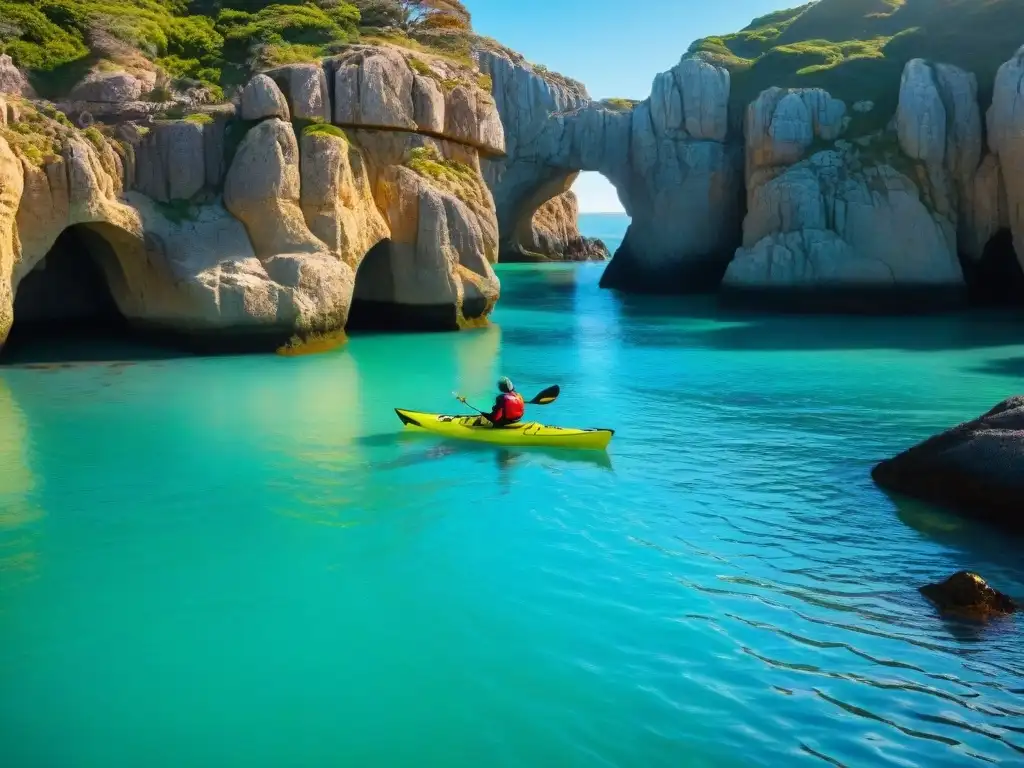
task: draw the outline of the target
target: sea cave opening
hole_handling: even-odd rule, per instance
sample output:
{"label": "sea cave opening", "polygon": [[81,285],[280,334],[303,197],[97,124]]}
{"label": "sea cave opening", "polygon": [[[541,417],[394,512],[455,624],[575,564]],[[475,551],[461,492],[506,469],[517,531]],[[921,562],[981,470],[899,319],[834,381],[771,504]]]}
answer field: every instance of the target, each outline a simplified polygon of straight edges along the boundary
{"label": "sea cave opening", "polygon": [[392,241],[384,239],[371,248],[360,263],[356,272],[353,296],[346,327],[347,332],[364,332],[412,330],[400,306],[396,302],[395,278],[392,269]]}
{"label": "sea cave opening", "polygon": [[61,233],[45,256],[21,278],[15,289],[12,328],[0,352],[0,365],[48,364],[123,359],[147,359],[167,356],[167,350],[153,347],[139,339],[118,307],[111,284],[121,273],[117,256],[98,225],[71,225]]}
{"label": "sea cave opening", "polygon": [[1024,307],[1024,272],[1014,246],[1012,232],[1008,229],[1000,229],[987,243],[979,260],[963,259],[964,271],[972,304],[991,307]]}
{"label": "sea cave opening", "polygon": [[[384,239],[371,248],[357,269],[346,331],[350,333],[383,332],[434,332],[459,330],[459,324],[455,289],[445,263],[427,264],[421,263],[422,254],[417,254],[415,245],[395,243],[390,239]],[[462,278],[462,317],[471,322],[485,313],[488,303],[466,280]],[[470,260],[461,264],[485,279],[489,276],[480,264]]]}

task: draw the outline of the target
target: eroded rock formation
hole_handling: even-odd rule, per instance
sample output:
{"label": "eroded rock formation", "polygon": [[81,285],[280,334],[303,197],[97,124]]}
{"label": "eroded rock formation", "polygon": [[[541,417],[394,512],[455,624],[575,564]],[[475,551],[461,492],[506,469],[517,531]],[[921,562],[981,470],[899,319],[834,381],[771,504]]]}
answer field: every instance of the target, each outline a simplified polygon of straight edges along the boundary
{"label": "eroded rock formation", "polygon": [[[52,105],[23,98],[29,83],[5,58],[0,63],[0,129],[6,167],[0,223],[0,334],[7,334],[17,285],[68,226],[98,254],[121,311],[139,325],[192,335],[257,338],[338,330],[350,320],[406,327],[460,327],[490,312],[500,290],[491,265],[499,259],[606,258],[604,245],[580,236],[571,183],[582,170],[601,172],[615,185],[632,223],[601,284],[632,291],[684,292],[722,287],[727,296],[793,308],[915,311],[962,302],[976,283],[991,283],[1024,300],[1024,278],[1018,258],[1024,250],[1024,106],[1024,48],[998,70],[984,132],[976,77],[952,66],[915,59],[905,66],[895,114],[877,114],[870,100],[846,104],[821,90],[770,88],[747,107],[742,123],[729,113],[730,75],[701,54],[686,55],[672,70],[656,76],[647,100],[594,102],[580,84],[530,64],[512,51],[481,42],[478,70],[435,55],[387,46],[353,45],[323,63],[286,65],[253,77],[234,104],[196,109],[186,119],[154,120],[167,106],[153,101],[161,86],[146,67],[115,73],[96,67],[74,88],[67,103],[73,123]],[[202,101],[201,95],[178,96],[175,109]]]}
{"label": "eroded rock formation", "polygon": [[[904,78],[896,131],[885,131],[854,141],[837,141],[849,123],[846,105],[820,90],[769,89],[748,107],[746,119],[747,213],[743,227],[743,241],[725,275],[723,287],[728,294],[777,303],[793,308],[874,310],[881,303],[915,313],[925,308],[921,300],[935,297],[958,300],[964,285],[956,248],[956,200],[946,167],[945,110],[934,85]],[[930,197],[923,195],[918,185],[923,182]]]}
{"label": "eroded rock formation", "polygon": [[[98,263],[120,312],[138,327],[169,333],[209,349],[272,348],[291,337],[334,332],[346,326],[354,295],[405,327],[455,329],[488,314],[500,289],[491,265],[497,260],[497,224],[493,199],[480,173],[480,152],[501,153],[504,139],[492,98],[477,84],[478,73],[391,49],[361,46],[323,64],[286,67],[253,78],[240,95],[240,120],[223,114],[157,122],[141,129],[129,123],[81,132],[54,109],[12,97],[0,104],[0,113],[16,112],[20,129],[0,128],[0,340],[10,331],[17,286],[70,226]],[[429,110],[412,96],[423,80],[439,84]],[[113,81],[108,77],[79,86],[93,100]],[[325,121],[332,114],[349,127],[345,131]],[[375,265],[361,272],[362,262],[372,251]],[[346,101],[331,100],[330,81]],[[411,84],[406,100],[401,83]]]}
{"label": "eroded rock formation", "polygon": [[505,262],[536,262],[552,260],[577,261],[603,261],[609,259],[611,255],[606,245],[600,239],[583,236],[579,229],[579,209],[578,200],[574,192],[568,190],[544,203],[516,236],[514,249],[500,252],[500,261]]}
{"label": "eroded rock formation", "polygon": [[[567,232],[551,225],[564,205],[556,201],[580,170],[601,172],[614,184],[632,221],[623,245],[608,267],[601,285],[629,290],[683,292],[720,286],[729,299],[787,309],[917,312],[961,305],[972,299],[1024,302],[1020,209],[1024,109],[1021,100],[1024,54],[1019,53],[999,69],[985,131],[975,75],[944,63],[913,59],[904,67],[895,114],[881,114],[873,101],[861,100],[849,105],[822,90],[769,88],[747,107],[742,132],[729,129],[739,121],[729,114],[729,73],[696,55],[687,55],[674,69],[655,78],[650,98],[640,103],[592,101],[581,84],[532,65],[515,53],[488,43],[478,54],[505,125],[508,157],[485,164],[485,174],[496,198],[502,254],[513,260],[561,249]],[[743,195],[747,208],[740,226]]]}
{"label": "eroded rock formation", "polygon": [[823,91],[770,89],[749,106],[746,121],[748,211],[744,223],[744,239],[722,282],[726,296],[793,309],[917,312],[963,304],[968,296],[1020,277],[1020,266],[991,265],[991,247],[1002,230],[1012,227],[1013,203],[1004,177],[1021,143],[1016,93],[1021,77],[1020,54],[1001,68],[992,107],[988,113],[988,145],[986,153],[976,77],[953,66],[916,59],[906,64],[900,86],[897,112],[885,127],[865,132],[855,124],[875,107],[858,103],[853,111]]}
{"label": "eroded rock formation", "polygon": [[632,221],[623,244],[607,268],[602,285],[623,289],[678,292],[715,288],[738,240],[742,198],[742,146],[727,141],[729,73],[698,58],[686,57],[673,69],[656,77],[650,98],[634,106],[592,101],[581,84],[549,72],[538,70],[512,51],[490,47],[477,53],[483,70],[492,78],[493,94],[505,126],[507,158],[486,164],[485,174],[495,195],[503,252],[525,252],[540,236],[530,234],[538,208],[567,189],[567,181],[581,171],[596,171],[609,178]]}
{"label": "eroded rock formation", "polygon": [[1024,440],[1024,396],[1015,396],[999,404],[983,416],[950,429],[876,465],[871,476],[881,487],[953,509],[1008,530],[1024,532]]}

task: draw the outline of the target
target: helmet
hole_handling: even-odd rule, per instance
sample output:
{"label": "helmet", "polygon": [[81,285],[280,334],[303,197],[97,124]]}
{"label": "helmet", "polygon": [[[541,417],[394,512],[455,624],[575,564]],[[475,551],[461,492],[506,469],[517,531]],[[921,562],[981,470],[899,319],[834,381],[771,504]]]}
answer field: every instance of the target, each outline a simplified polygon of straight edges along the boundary
{"label": "helmet", "polygon": [[506,377],[501,377],[498,382],[498,386],[499,390],[506,393],[514,391],[513,385],[510,379]]}

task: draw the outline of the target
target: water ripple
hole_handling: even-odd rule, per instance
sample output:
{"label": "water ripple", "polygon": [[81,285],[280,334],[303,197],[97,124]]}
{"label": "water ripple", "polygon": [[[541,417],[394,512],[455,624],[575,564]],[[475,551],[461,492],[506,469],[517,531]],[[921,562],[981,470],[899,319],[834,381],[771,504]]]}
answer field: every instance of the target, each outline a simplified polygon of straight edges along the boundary
{"label": "water ripple", "polygon": [[[597,290],[586,267],[504,277],[500,348],[473,334],[354,339],[351,352],[308,360],[244,359],[131,366],[115,376],[87,368],[6,372],[0,394],[0,497],[16,514],[0,515],[0,763],[36,765],[372,764],[659,766],[805,765],[938,766],[1021,762],[1024,742],[1024,619],[1017,617],[982,626],[943,620],[917,589],[960,569],[978,570],[1005,591],[1024,597],[1020,544],[931,509],[891,499],[869,482],[872,462],[1001,399],[1008,380],[983,372],[993,349],[950,348],[953,339],[1007,335],[964,319],[896,324],[721,317],[707,303],[639,303]],[[543,415],[554,424],[612,424],[617,430],[608,462],[401,438],[393,406],[450,407],[447,392],[479,377],[488,387],[499,367],[531,391],[558,381],[564,393]],[[1024,346],[1004,342],[994,357],[1024,356]]]}

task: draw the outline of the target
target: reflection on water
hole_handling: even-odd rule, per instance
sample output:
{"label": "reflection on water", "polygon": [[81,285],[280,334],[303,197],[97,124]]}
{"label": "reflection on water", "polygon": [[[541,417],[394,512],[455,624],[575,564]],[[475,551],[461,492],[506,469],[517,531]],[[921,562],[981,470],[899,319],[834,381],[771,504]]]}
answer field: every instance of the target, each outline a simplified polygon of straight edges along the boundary
{"label": "reflection on water", "polygon": [[31,527],[45,515],[36,498],[36,479],[29,464],[26,425],[24,416],[14,399],[10,387],[0,379],[0,588],[11,586],[19,577],[31,576],[39,565],[36,536]]}
{"label": "reflection on water", "polygon": [[[600,267],[501,269],[504,297],[490,328],[468,333],[355,336],[347,349],[307,358],[253,357],[0,372],[11,397],[0,396],[0,456],[6,500],[26,499],[48,512],[0,534],[44,563],[30,580],[0,575],[0,765],[35,767],[364,765],[525,766],[937,766],[1020,763],[1024,753],[1024,616],[973,628],[943,620],[917,589],[961,569],[976,570],[1009,595],[1024,594],[1019,543],[880,492],[869,480],[870,465],[938,429],[987,409],[1015,385],[998,361],[1024,358],[1024,344],[1003,336],[998,320],[937,318],[931,323],[839,323],[717,316],[711,307],[646,310],[597,287]],[[551,425],[616,428],[608,453],[505,448],[404,432],[394,407],[457,413],[453,390],[487,404],[502,373],[528,394],[559,383],[560,398],[526,416]]]}

